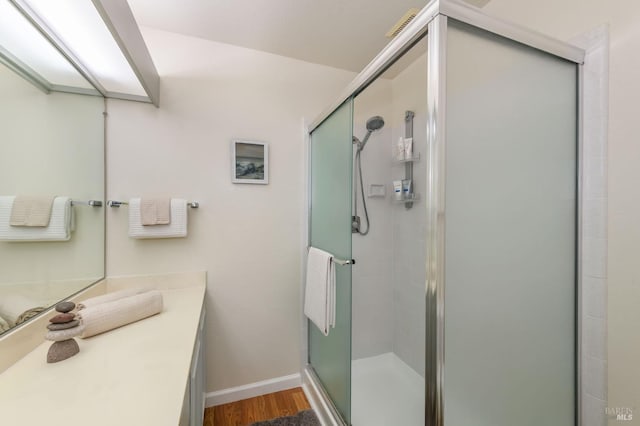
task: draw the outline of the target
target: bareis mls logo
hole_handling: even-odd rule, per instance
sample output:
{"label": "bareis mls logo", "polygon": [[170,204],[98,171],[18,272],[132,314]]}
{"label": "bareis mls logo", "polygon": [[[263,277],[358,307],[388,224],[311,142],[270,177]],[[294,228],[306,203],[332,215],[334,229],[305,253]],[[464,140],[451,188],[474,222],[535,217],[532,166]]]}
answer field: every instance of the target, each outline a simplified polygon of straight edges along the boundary
{"label": "bareis mls logo", "polygon": [[606,414],[609,419],[614,419],[618,421],[631,421],[633,418],[633,408],[625,407],[608,407],[604,409]]}

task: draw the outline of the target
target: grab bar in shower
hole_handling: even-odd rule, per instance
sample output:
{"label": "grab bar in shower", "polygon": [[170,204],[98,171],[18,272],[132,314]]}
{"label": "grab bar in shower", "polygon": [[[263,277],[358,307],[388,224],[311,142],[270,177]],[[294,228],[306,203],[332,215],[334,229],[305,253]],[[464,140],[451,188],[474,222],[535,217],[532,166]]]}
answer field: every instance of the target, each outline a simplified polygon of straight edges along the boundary
{"label": "grab bar in shower", "polygon": [[355,259],[341,260],[343,259],[332,258],[332,262],[342,266],[349,265],[353,265],[356,263]]}

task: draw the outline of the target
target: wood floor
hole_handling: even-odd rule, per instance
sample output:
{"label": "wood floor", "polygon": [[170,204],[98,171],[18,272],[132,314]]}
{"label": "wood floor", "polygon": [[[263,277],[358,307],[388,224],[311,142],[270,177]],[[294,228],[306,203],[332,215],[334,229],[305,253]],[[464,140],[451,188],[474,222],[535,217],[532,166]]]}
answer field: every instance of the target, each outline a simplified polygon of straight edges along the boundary
{"label": "wood floor", "polygon": [[283,391],[209,408],[205,410],[204,422],[202,426],[247,426],[255,422],[267,420],[283,416],[294,415],[300,411],[311,408],[302,389],[298,387],[293,389]]}

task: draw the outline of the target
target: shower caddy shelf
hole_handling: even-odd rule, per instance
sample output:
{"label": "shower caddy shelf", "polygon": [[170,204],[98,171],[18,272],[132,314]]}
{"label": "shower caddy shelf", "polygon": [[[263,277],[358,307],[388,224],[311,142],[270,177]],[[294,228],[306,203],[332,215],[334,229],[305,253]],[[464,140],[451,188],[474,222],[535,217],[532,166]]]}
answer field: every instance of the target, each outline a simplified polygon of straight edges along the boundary
{"label": "shower caddy shelf", "polygon": [[409,196],[404,197],[401,199],[394,199],[392,200],[394,204],[397,204],[412,203],[416,201],[420,200],[420,194],[418,193],[410,193]]}
{"label": "shower caddy shelf", "polygon": [[410,163],[414,163],[420,161],[420,153],[415,153],[411,158],[403,159],[397,159],[393,160],[393,163],[397,165],[401,164]]}
{"label": "shower caddy shelf", "polygon": [[[403,204],[407,210],[412,208],[415,201],[420,199],[419,193],[414,192],[415,187],[415,183],[413,180],[413,164],[420,159],[420,152],[414,152],[411,158],[399,160],[394,160],[394,164],[403,164],[405,167],[405,174],[404,179],[411,180],[411,184],[412,192],[408,194],[401,199],[393,199],[394,204]],[[405,125],[405,138],[413,138],[413,121],[415,114],[413,111],[407,110],[404,117]]]}

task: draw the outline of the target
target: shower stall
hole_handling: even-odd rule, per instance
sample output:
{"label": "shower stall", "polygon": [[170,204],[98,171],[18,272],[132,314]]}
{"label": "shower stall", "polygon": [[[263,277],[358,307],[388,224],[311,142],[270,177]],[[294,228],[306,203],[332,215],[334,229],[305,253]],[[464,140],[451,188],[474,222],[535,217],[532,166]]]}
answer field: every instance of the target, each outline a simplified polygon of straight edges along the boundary
{"label": "shower stall", "polygon": [[303,384],[324,425],[401,426],[563,426],[580,424],[579,282],[580,188],[580,90],[583,50],[483,15],[477,8],[452,1],[434,0],[373,60],[336,101],[309,128],[309,176],[308,245],[324,250],[343,262],[336,261],[336,324],[325,337],[311,322],[306,323]]}

